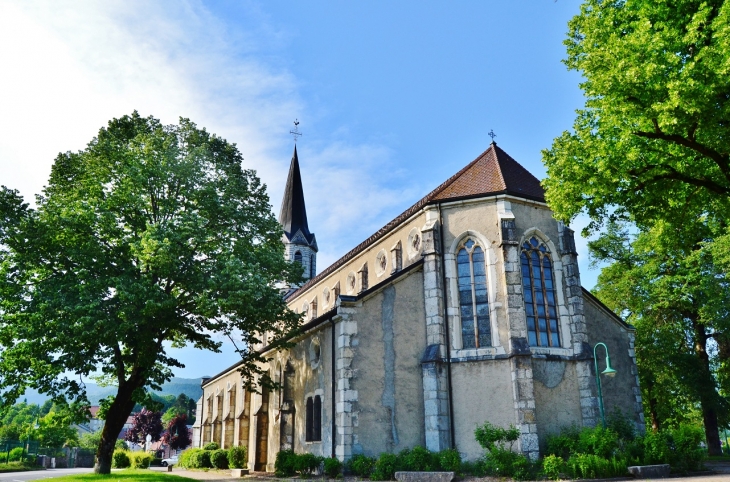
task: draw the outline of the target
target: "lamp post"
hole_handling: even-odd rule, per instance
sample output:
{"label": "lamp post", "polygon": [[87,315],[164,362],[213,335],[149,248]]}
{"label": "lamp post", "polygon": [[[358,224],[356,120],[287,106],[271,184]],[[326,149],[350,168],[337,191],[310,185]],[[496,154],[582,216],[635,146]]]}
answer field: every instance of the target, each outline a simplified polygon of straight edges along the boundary
{"label": "lamp post", "polygon": [[[593,350],[594,354],[594,359],[596,378],[597,389],[600,413],[603,427],[606,428],[606,424],[601,383],[600,374],[604,374],[609,377],[614,377],[617,372],[611,367],[608,349],[605,343],[600,342],[595,345]],[[606,355],[606,369],[599,374],[598,367],[598,360],[596,350],[599,345],[604,347]]]}

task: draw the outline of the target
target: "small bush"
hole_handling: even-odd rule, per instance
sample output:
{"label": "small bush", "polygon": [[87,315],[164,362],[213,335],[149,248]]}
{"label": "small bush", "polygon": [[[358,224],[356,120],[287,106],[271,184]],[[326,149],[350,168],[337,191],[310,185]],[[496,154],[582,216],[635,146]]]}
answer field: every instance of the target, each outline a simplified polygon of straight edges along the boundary
{"label": "small bush", "polygon": [[12,449],[11,449],[8,455],[7,461],[11,462],[19,461],[23,458],[24,452],[24,448],[22,447],[16,447]]}
{"label": "small bush", "polygon": [[563,427],[559,434],[551,434],[547,436],[546,446],[546,453],[549,455],[555,455],[567,460],[571,454],[577,451],[580,429],[574,425],[569,427]]}
{"label": "small bush", "polygon": [[247,467],[247,446],[232,446],[228,451],[228,463],[230,468],[243,469]]}
{"label": "small bush", "polygon": [[296,454],[291,450],[282,450],[277,453],[275,464],[275,472],[276,476],[281,477],[286,477],[291,476],[295,474],[295,458]]}
{"label": "small bush", "polygon": [[203,446],[203,450],[213,451],[216,450],[220,449],[220,445],[215,442],[209,442]]}
{"label": "small bush", "polygon": [[161,464],[162,458],[158,457],[154,457],[150,464],[152,466],[161,466]]}
{"label": "small bush", "polygon": [[113,451],[112,462],[112,467],[117,468],[126,468],[130,467],[130,463],[129,452],[122,450],[117,450]]}
{"label": "small bush", "polygon": [[210,451],[210,462],[213,467],[219,469],[228,469],[228,450],[219,449],[217,450]]}
{"label": "small bush", "polygon": [[437,471],[439,468],[439,459],[437,455],[432,453],[427,449],[421,446],[417,446],[410,450],[405,450],[400,453],[398,457],[399,461],[398,468],[407,471]]}
{"label": "small bush", "polygon": [[179,457],[178,466],[186,468],[212,468],[210,457],[211,452],[203,449],[195,448],[184,451]]}
{"label": "small bush", "polygon": [[489,422],[485,422],[482,426],[478,426],[475,430],[475,437],[478,443],[486,450],[491,452],[495,448],[506,448],[511,449],[515,441],[518,440],[520,433],[516,427],[511,426],[507,429],[495,426]]}
{"label": "small bush", "polygon": [[323,460],[323,458],[310,453],[303,453],[301,454],[295,454],[294,459],[294,470],[299,474],[304,477],[315,474],[318,470]]}
{"label": "small bush", "polygon": [[460,454],[457,449],[446,449],[441,451],[437,454],[439,461],[440,469],[446,471],[452,471],[455,473],[461,473],[461,468],[462,462]]}
{"label": "small bush", "polygon": [[598,426],[594,428],[586,428],[581,431],[579,437],[578,442],[577,453],[596,455],[608,460],[615,455],[619,446],[619,441],[618,434],[611,429]]}
{"label": "small bush", "polygon": [[631,441],[636,438],[636,431],[635,426],[631,418],[623,413],[618,407],[614,407],[613,411],[606,417],[607,427],[616,433],[620,440]]}
{"label": "small bush", "polygon": [[341,474],[343,465],[338,459],[333,457],[329,457],[324,459],[323,468],[324,466],[324,474],[329,478],[339,478]]}
{"label": "small bush", "polygon": [[129,464],[130,468],[137,469],[145,469],[149,467],[153,459],[153,455],[148,453],[142,452],[127,452],[128,456]]}
{"label": "small bush", "polygon": [[542,465],[542,469],[543,475],[549,479],[555,480],[559,480],[562,473],[564,469],[564,461],[560,456],[553,454],[546,456],[543,460]]}
{"label": "small bush", "polygon": [[356,454],[347,463],[346,467],[348,472],[361,477],[369,477],[373,471],[376,463],[376,459],[362,454]]}
{"label": "small bush", "polygon": [[388,480],[393,480],[396,469],[397,457],[395,454],[381,453],[375,464],[374,469],[371,475],[370,479],[383,481]]}
{"label": "small bush", "polygon": [[704,460],[706,456],[706,452],[700,445],[704,438],[704,431],[699,427],[683,424],[671,432],[674,443],[674,455],[673,460],[675,468],[680,471],[697,471],[701,469]]}

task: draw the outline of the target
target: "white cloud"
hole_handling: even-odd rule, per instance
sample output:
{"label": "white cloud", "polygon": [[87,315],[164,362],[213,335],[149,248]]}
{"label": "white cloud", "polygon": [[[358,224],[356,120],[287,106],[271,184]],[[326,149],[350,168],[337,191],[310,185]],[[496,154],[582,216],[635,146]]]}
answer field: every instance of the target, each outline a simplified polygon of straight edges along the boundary
{"label": "white cloud", "polygon": [[0,133],[0,182],[19,189],[28,198],[39,191],[46,181],[55,155],[60,151],[81,149],[108,120],[137,110],[144,115],[154,115],[166,123],[174,123],[179,116],[187,117],[241,146],[250,168],[273,164],[282,167],[287,163],[271,158],[273,133],[280,130],[303,108],[292,75],[267,66],[250,53],[256,46],[246,35],[227,32],[224,24],[212,16],[197,2],[119,2],[0,2]]}
{"label": "white cloud", "polygon": [[[300,97],[296,78],[288,71],[266,62],[258,53],[269,44],[277,46],[288,36],[271,26],[254,5],[247,5],[247,27],[232,32],[225,22],[214,16],[197,0],[160,2],[132,1],[0,1],[0,184],[18,189],[30,202],[46,183],[57,152],[81,150],[109,120],[138,110],[142,115],[153,115],[165,123],[175,123],[180,115],[237,144],[245,159],[244,167],[255,168],[269,189],[274,210],[277,214],[290,158],[281,154],[290,122],[307,110],[321,112],[321,106],[306,106]],[[342,141],[326,142],[317,139],[340,137],[342,132],[336,131],[307,139],[307,147],[300,151],[311,228],[320,241],[319,269],[326,267],[425,193],[413,188],[403,172],[393,168],[392,151],[377,144],[352,145]],[[187,349],[179,356],[189,367],[179,376],[197,376],[201,367]],[[231,347],[226,344],[219,368],[206,361],[205,370],[214,371],[225,368],[232,355]],[[310,126],[318,121],[313,114]]]}

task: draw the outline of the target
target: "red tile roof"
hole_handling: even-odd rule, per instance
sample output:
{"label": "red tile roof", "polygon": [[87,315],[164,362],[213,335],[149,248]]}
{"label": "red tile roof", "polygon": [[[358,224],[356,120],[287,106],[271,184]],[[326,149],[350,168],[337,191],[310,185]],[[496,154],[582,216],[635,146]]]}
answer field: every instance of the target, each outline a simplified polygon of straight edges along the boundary
{"label": "red tile roof", "polygon": [[297,290],[287,295],[287,299],[293,298],[332,273],[427,205],[472,198],[493,196],[501,194],[507,194],[527,199],[545,202],[544,191],[538,179],[493,142],[486,151],[419,201],[324,270]]}

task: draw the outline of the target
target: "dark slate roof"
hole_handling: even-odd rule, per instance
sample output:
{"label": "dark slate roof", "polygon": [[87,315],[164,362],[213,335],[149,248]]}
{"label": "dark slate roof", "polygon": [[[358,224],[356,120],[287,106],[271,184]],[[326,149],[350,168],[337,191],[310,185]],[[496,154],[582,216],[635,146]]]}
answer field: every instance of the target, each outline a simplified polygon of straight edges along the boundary
{"label": "dark slate roof", "polygon": [[539,180],[493,142],[488,149],[466,166],[408,209],[295,291],[290,293],[285,297],[290,298],[304,291],[332,273],[427,205],[472,198],[493,196],[507,194],[526,199],[545,202],[544,193]]}
{"label": "dark slate roof", "polygon": [[309,245],[314,241],[314,236],[308,229],[307,217],[297,151],[295,145],[280,212],[279,221],[283,228],[287,238],[291,241],[298,232],[301,232]]}

